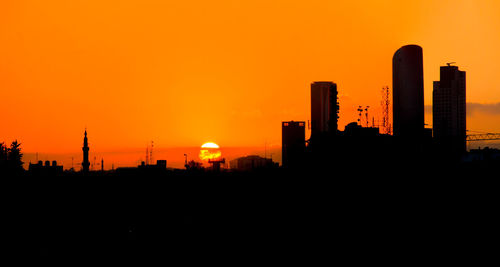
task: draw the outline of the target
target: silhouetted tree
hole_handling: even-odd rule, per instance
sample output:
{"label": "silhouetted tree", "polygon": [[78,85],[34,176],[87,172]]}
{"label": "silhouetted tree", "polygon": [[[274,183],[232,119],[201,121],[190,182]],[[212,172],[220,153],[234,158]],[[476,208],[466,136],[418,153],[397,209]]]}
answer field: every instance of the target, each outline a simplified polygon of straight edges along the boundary
{"label": "silhouetted tree", "polygon": [[18,173],[24,171],[23,167],[23,163],[22,159],[23,155],[20,148],[21,144],[16,140],[11,143],[10,147],[7,147],[4,142],[0,143],[0,171],[5,172]]}
{"label": "silhouetted tree", "polygon": [[3,142],[1,143],[0,144],[0,170],[4,170],[6,167],[7,163],[8,149]]}
{"label": "silhouetted tree", "polygon": [[194,161],[195,160],[192,160],[188,162],[185,166],[187,170],[202,170],[203,168],[202,163]]}
{"label": "silhouetted tree", "polygon": [[18,170],[22,170],[23,168],[23,163],[22,159],[23,155],[21,152],[21,147],[20,149],[21,144],[16,140],[12,142],[8,152],[8,159],[11,166],[13,170],[17,171]]}

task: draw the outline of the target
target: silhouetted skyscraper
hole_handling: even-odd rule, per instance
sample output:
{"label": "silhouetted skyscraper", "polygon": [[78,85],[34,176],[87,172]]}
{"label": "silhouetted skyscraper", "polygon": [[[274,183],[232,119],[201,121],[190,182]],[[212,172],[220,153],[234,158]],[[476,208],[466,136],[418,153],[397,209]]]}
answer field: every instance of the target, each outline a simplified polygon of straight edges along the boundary
{"label": "silhouetted skyscraper", "polygon": [[84,143],[82,148],[83,152],[83,156],[82,167],[83,172],[89,172],[89,168],[90,164],[89,159],[89,151],[87,133],[85,129],[84,138]]}
{"label": "silhouetted skyscraper", "polygon": [[297,167],[301,165],[302,161],[305,151],[305,122],[300,122],[291,121],[287,122],[282,122],[282,165],[285,167]]}
{"label": "silhouetted skyscraper", "polygon": [[423,73],[423,57],[422,48],[417,45],[406,45],[397,50],[393,57],[393,132],[395,136],[421,138],[424,133],[424,96]]}
{"label": "silhouetted skyscraper", "polygon": [[336,133],[338,126],[338,115],[339,107],[337,99],[338,93],[336,84],[332,82],[315,82],[311,84],[311,136],[314,136],[320,133],[325,133],[327,132]]}
{"label": "silhouetted skyscraper", "polygon": [[443,149],[451,153],[460,154],[466,151],[466,75],[465,71],[459,71],[458,66],[450,66],[448,63],[448,66],[440,66],[440,81],[434,81],[433,87],[433,123],[434,137],[438,145]]}

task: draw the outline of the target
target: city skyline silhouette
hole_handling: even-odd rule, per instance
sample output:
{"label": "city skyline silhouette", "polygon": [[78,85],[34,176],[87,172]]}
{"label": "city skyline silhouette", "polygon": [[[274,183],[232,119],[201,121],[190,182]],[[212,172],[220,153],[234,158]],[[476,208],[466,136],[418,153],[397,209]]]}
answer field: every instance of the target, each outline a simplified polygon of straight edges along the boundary
{"label": "city skyline silhouette", "polygon": [[[466,118],[471,112],[467,113],[465,71],[459,71],[462,80],[458,81],[458,76],[449,74],[453,71],[458,71],[458,67],[450,65],[457,62],[446,63],[447,67],[441,66],[441,81],[434,81],[432,116],[434,122],[438,121],[439,126],[433,134],[432,125],[425,123],[425,113],[429,113],[429,108],[424,105],[423,61],[422,48],[414,43],[402,47],[395,52],[393,59],[393,77],[392,104],[389,98],[391,91],[387,86],[382,88],[382,104],[383,114],[388,114],[382,119],[387,120],[389,124],[380,123],[379,116],[375,125],[375,116],[371,116],[371,125],[368,111],[370,106],[358,107],[359,116],[357,122],[352,122],[346,125],[344,133],[351,132],[353,123],[360,128],[372,129],[378,135],[386,133],[387,137],[394,133],[394,137],[408,139],[404,146],[419,146],[420,140],[424,135],[433,140],[434,144],[428,144],[436,149],[439,142],[444,151],[452,151],[460,160],[470,146],[465,143],[475,141],[497,141],[500,134],[488,132],[477,132],[466,128]],[[302,154],[306,147],[316,140],[322,140],[321,135],[329,132],[334,134],[340,131],[338,126],[339,116],[339,101],[337,84],[332,82],[316,81],[311,83],[311,113],[305,128],[306,121],[299,122],[303,132],[301,137],[294,142],[303,147],[290,154],[286,145],[289,141],[285,130],[289,124],[293,125],[295,121],[283,122],[281,154],[277,149],[277,145],[270,145],[270,160],[275,153],[275,161],[283,166],[291,164],[284,162],[282,157],[295,158],[294,154]],[[142,165],[153,165],[153,140],[150,148],[147,144],[145,158],[134,156],[136,160],[129,158],[123,162],[124,150],[114,153],[115,157],[111,156],[111,170],[115,170],[115,160],[117,168],[124,167],[131,167],[130,162],[136,162],[135,166]],[[104,166],[104,155],[93,154],[92,164],[90,160],[86,127],[82,149],[83,153],[82,162],[77,161],[76,166],[81,165],[81,170],[86,173],[92,170],[110,170]],[[175,153],[174,168],[187,167],[187,151],[193,152],[192,147],[176,148],[177,150],[182,149],[182,153]],[[38,153],[27,153],[29,162],[23,162],[25,170],[28,163],[31,170],[33,157],[35,154],[37,165],[41,166],[44,158],[47,166],[51,164],[47,157],[50,153],[42,154],[42,161]],[[253,155],[247,154],[251,148],[232,148],[240,151],[238,156],[233,154],[229,160],[262,154],[262,148],[253,148]],[[75,167],[75,153],[71,157],[71,167],[65,170],[78,171]],[[62,167],[68,163],[69,153],[65,154]],[[206,159],[201,158],[201,153],[199,159],[207,165],[214,163]],[[266,140],[263,159],[267,159],[267,142]],[[449,142],[455,142],[454,148],[442,145]],[[163,153],[161,157],[172,158],[172,154]],[[122,160],[117,160],[116,154],[122,153]],[[185,161],[182,166],[179,159],[182,154]],[[227,168],[225,158],[221,158],[224,168]],[[194,156],[192,160],[197,161],[196,152],[189,155]],[[304,159],[300,156],[300,160],[290,165],[295,165]],[[57,166],[57,160],[53,159],[53,165]],[[310,132],[310,136],[305,135],[306,129]],[[61,154],[52,154],[60,159]],[[391,125],[389,115],[393,116]],[[218,145],[211,142],[204,142],[208,144]],[[460,129],[457,133],[457,122]],[[113,154],[100,152],[102,154],[112,155]],[[164,158],[160,161],[170,161]],[[437,111],[438,119],[434,116]],[[100,161],[95,162],[99,156]],[[314,148],[308,150],[314,152]],[[457,105],[452,103],[461,103]]]}
{"label": "city skyline silhouette", "polygon": [[500,1],[367,0],[363,1],[241,1],[237,0],[193,1],[134,0],[104,1],[27,0],[0,3],[0,118],[0,186],[3,195],[2,222],[4,253],[18,263],[34,260],[38,263],[102,263],[146,265],[150,262],[192,265],[288,265],[321,266],[326,264],[399,265],[439,263],[478,265],[496,255],[490,241],[497,239],[499,221],[496,215],[500,158],[500,74]]}
{"label": "city skyline silhouette", "polygon": [[[439,67],[453,61],[469,74],[467,102],[478,108],[468,116],[469,130],[500,133],[499,82],[491,78],[499,71],[496,62],[500,59],[496,48],[500,45],[496,31],[499,22],[495,12],[498,4],[469,1],[450,3],[387,1],[383,3],[369,2],[355,3],[319,2],[312,4],[273,3],[262,7],[262,3],[204,4],[194,5],[180,4],[172,6],[153,0],[150,5],[140,5],[133,1],[122,1],[117,10],[115,4],[92,1],[64,4],[57,0],[24,6],[12,4],[5,8],[0,33],[0,87],[6,99],[13,99],[0,107],[0,113],[7,114],[0,135],[5,142],[17,139],[22,141],[24,152],[29,154],[78,153],[81,141],[78,137],[85,126],[92,130],[94,152],[110,152],[122,149],[141,149],[153,139],[158,147],[195,147],[213,139],[224,147],[261,147],[281,144],[280,121],[307,121],[310,112],[308,87],[313,81],[335,81],[339,87],[340,114],[339,129],[357,119],[357,106],[370,106],[372,115],[381,120],[380,88],[388,85],[392,91],[390,58],[399,47],[408,44],[419,44],[424,50],[424,101],[426,106],[432,105],[433,81],[439,80]],[[425,122],[431,126],[433,118],[426,113]]]}

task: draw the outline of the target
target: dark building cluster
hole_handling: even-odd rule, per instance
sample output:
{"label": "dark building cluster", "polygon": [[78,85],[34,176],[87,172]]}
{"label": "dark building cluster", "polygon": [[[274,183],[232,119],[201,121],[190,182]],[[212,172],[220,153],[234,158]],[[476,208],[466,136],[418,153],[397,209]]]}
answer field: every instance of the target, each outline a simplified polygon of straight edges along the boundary
{"label": "dark building cluster", "polygon": [[120,174],[126,174],[147,173],[161,173],[166,171],[167,169],[167,161],[165,160],[157,160],[156,164],[146,164],[146,162],[142,161],[140,165],[136,167],[120,167],[116,169],[116,172]]}
{"label": "dark building cluster", "polygon": [[51,162],[47,160],[45,163],[43,161],[39,161],[35,164],[30,163],[28,171],[33,174],[40,175],[59,175],[63,173],[63,167],[62,165],[58,165],[56,160],[55,162],[55,160]]}
{"label": "dark building cluster", "polygon": [[[393,57],[393,135],[386,133],[382,134],[377,126],[369,127],[367,114],[366,125],[362,126],[360,112],[360,121],[347,124],[343,132],[338,129],[339,108],[337,84],[330,82],[312,82],[311,87],[311,134],[309,140],[305,139],[305,122],[288,121],[282,123],[282,155],[284,168],[293,168],[308,165],[354,164],[362,159],[377,162],[388,160],[397,162],[434,161],[438,160],[451,161],[461,160],[466,150],[466,132],[465,73],[449,63],[441,68],[440,81],[434,82],[433,101],[433,129],[425,127],[424,112],[423,54],[420,45],[406,45],[397,50]],[[361,106],[358,111],[363,112]]]}
{"label": "dark building cluster", "polygon": [[234,159],[229,162],[231,171],[232,170],[241,171],[251,171],[267,169],[276,168],[278,167],[278,163],[273,162],[272,159],[258,156],[256,155],[251,155],[249,156],[241,157]]}

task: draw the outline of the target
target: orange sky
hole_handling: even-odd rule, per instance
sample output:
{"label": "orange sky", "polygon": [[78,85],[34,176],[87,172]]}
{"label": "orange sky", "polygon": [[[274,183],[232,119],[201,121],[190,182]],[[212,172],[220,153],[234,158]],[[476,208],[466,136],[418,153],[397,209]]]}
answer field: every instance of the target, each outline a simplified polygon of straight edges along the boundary
{"label": "orange sky", "polygon": [[[119,149],[144,148],[152,139],[158,148],[198,146],[207,141],[217,142],[221,147],[264,146],[276,147],[281,144],[281,120],[308,120],[310,115],[310,82],[330,79],[338,84],[341,111],[340,130],[346,123],[357,120],[357,105],[372,105],[371,116],[380,116],[380,88],[386,85],[392,86],[392,55],[401,45],[418,44],[424,48],[425,105],[432,104],[432,81],[439,79],[439,66],[451,61],[467,72],[467,102],[482,104],[500,103],[500,2],[492,0],[390,1],[280,1],[207,1],[123,0],[109,1],[87,0],[63,0],[29,1],[0,1],[0,68],[1,116],[0,141],[21,140],[25,153],[80,153],[84,127],[88,129],[91,152],[102,153]],[[500,111],[478,109],[468,117],[468,129],[500,133]],[[430,114],[426,114],[426,122],[431,123]]]}

